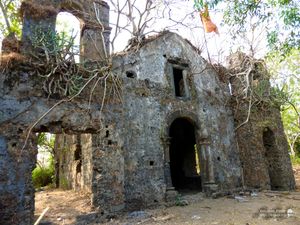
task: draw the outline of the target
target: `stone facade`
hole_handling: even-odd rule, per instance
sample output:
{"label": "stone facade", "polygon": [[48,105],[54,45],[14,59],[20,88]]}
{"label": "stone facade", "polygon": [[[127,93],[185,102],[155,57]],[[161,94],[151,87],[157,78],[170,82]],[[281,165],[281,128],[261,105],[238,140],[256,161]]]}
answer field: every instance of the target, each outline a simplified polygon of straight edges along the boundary
{"label": "stone facade", "polygon": [[[139,209],[163,203],[171,199],[173,191],[192,189],[204,192],[208,195],[215,193],[225,194],[246,188],[278,189],[289,190],[294,189],[294,180],[288,154],[288,148],[278,109],[272,108],[254,113],[251,121],[235,133],[235,128],[247,110],[241,107],[238,115],[234,110],[227,80],[222,80],[212,65],[205,61],[191,44],[175,33],[166,32],[145,41],[140,49],[127,51],[112,58],[112,71],[121,83],[122,102],[109,97],[104,106],[97,100],[103,97],[103,85],[98,85],[89,103],[91,85],[76,99],[58,104],[61,99],[47,98],[42,87],[41,80],[31,75],[31,67],[13,67],[0,73],[0,224],[33,224],[34,192],[31,179],[31,172],[35,166],[37,150],[36,132],[48,132],[56,134],[56,147],[59,164],[60,184],[77,190],[83,189],[91,193],[92,204],[105,214],[127,209]],[[24,9],[23,43],[20,50],[24,53],[31,50],[29,38],[34,29],[48,27],[53,28],[56,15],[59,11],[70,10],[70,2],[72,7],[89,12],[91,5],[78,1],[47,1],[50,17],[33,16]],[[82,47],[85,56],[89,61],[102,60],[104,48],[100,56],[94,52],[94,48]],[[83,30],[81,43],[91,44],[84,32],[93,32],[94,27],[89,24]],[[103,20],[108,32],[107,7],[106,3],[99,3],[103,11]],[[29,128],[56,103],[56,108],[46,115],[30,131]],[[44,1],[36,1],[39,5]],[[86,22],[85,17],[80,18]]]}

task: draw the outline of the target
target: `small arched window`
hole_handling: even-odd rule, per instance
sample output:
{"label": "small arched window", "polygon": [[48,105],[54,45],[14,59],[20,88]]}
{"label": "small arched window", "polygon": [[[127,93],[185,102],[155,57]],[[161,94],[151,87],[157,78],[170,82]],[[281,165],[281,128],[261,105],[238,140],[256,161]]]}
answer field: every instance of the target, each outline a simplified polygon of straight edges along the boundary
{"label": "small arched window", "polygon": [[69,57],[74,57],[75,61],[75,62],[79,63],[80,43],[80,34],[81,28],[79,19],[70,13],[66,12],[61,12],[57,15],[56,22],[56,31],[58,34],[59,40],[59,45],[65,47],[67,51],[71,52],[65,56],[66,60]]}

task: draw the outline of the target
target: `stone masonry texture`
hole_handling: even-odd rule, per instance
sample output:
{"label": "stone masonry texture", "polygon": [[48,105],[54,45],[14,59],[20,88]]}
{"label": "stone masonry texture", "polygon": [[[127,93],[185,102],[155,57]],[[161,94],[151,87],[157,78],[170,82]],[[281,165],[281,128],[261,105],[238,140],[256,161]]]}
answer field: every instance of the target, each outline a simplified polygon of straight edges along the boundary
{"label": "stone masonry texture", "polygon": [[[122,96],[121,100],[108,95],[104,105],[98,100],[103,98],[104,85],[98,85],[90,99],[91,83],[76,99],[59,104],[28,132],[30,128],[41,116],[62,99],[47,95],[43,88],[43,81],[32,75],[32,69],[21,63],[0,72],[0,224],[34,224],[34,190],[31,175],[36,163],[37,147],[37,138],[36,133],[45,132],[56,134],[56,158],[59,163],[60,186],[87,191],[91,196],[91,202],[102,214],[113,213],[123,210],[137,210],[165,203],[172,198],[170,194],[180,190],[174,185],[174,172],[170,165],[177,165],[170,156],[174,150],[174,141],[172,128],[179,120],[188,127],[192,127],[194,151],[189,153],[197,155],[197,159],[189,160],[184,163],[199,160],[200,172],[195,180],[196,170],[186,173],[185,178],[193,180],[199,190],[209,195],[215,193],[226,194],[246,188],[284,190],[294,190],[295,183],[288,152],[288,147],[278,108],[266,105],[253,111],[249,122],[236,131],[237,126],[243,122],[247,113],[247,104],[242,104],[237,108],[228,86],[230,80],[221,78],[215,67],[202,58],[199,51],[186,40],[174,33],[164,32],[156,36],[145,40],[139,49],[131,49],[112,57],[111,71],[119,80],[119,91]],[[47,19],[40,15],[32,15],[26,6],[23,10],[24,22],[21,54],[33,51],[30,41],[30,35],[36,27],[54,29],[56,15],[61,11],[71,11],[75,8],[87,13],[76,14],[85,24],[82,34],[81,51],[89,61],[90,65],[96,66],[103,59],[96,54],[89,38],[95,36],[100,43],[99,28],[90,22],[94,17],[91,1],[47,1]],[[107,52],[110,27],[108,27],[108,5],[101,1],[98,6],[101,11],[106,32],[104,36]],[[41,0],[28,1],[38,5],[45,3]],[[197,167],[195,165],[186,165],[184,169]],[[180,140],[181,128],[177,133]]]}

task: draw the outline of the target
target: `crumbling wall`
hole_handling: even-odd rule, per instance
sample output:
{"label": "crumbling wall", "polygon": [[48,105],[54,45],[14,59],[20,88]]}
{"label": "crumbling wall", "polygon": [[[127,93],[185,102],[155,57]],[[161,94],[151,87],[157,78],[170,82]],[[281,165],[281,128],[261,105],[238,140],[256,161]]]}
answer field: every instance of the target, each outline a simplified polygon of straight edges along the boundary
{"label": "crumbling wall", "polygon": [[21,9],[21,15],[23,16],[22,39],[21,51],[27,54],[33,51],[37,51],[33,47],[33,35],[36,34],[46,37],[50,34],[55,32],[55,24],[58,13],[63,12],[67,12],[77,17],[81,21],[80,46],[80,56],[82,62],[91,61],[103,61],[109,54],[109,38],[111,29],[109,26],[109,7],[107,3],[103,1],[65,0],[53,0],[49,1],[39,0],[26,0],[22,2]]}
{"label": "crumbling wall", "polygon": [[[35,166],[37,150],[37,146],[34,135],[30,135],[29,129],[36,120],[53,106],[56,101],[30,95],[28,92],[33,91],[34,86],[29,80],[23,81],[19,84],[15,84],[11,92],[6,92],[7,87],[1,89],[1,117],[0,121],[1,127],[0,131],[1,135],[1,153],[2,157],[0,159],[1,171],[0,196],[2,198],[0,202],[2,214],[0,218],[1,224],[33,224],[34,198],[34,190],[31,179],[31,173]],[[62,105],[43,119],[31,132],[50,132],[55,133],[64,129],[71,131],[83,132],[89,129],[94,131],[99,129],[99,123],[96,122],[100,116],[94,113],[94,117],[86,114],[85,106],[71,103]],[[1,74],[2,79],[5,74]],[[100,106],[93,106],[97,108]],[[24,146],[26,140],[26,145]]]}
{"label": "crumbling wall", "polygon": [[[66,90],[65,95],[46,91],[45,87],[50,85],[42,75],[48,74],[47,69],[56,63],[47,61],[45,52],[34,45],[34,38],[42,39],[50,37],[55,31],[55,22],[57,14],[64,11],[69,12],[79,18],[82,26],[81,33],[81,52],[82,62],[103,61],[105,53],[109,53],[109,37],[110,29],[108,25],[109,13],[109,6],[100,0],[94,4],[90,1],[59,1],[27,0],[22,2],[21,13],[23,19],[22,42],[17,41],[17,46],[13,47],[9,41],[5,42],[3,46],[6,54],[1,57],[0,92],[0,122],[1,126],[0,130],[1,138],[0,146],[1,152],[0,165],[1,169],[0,198],[1,217],[0,215],[0,224],[33,224],[34,202],[34,190],[31,179],[31,172],[35,166],[37,150],[36,137],[32,134],[38,132],[49,132],[57,134],[58,140],[63,134],[67,134],[67,144],[71,149],[70,153],[61,152],[61,157],[65,156],[71,164],[62,169],[61,173],[67,176],[70,186],[83,188],[92,191],[92,185],[98,185],[97,178],[103,179],[101,192],[103,195],[113,189],[112,184],[116,179],[120,180],[121,175],[116,174],[113,178],[109,177],[110,173],[104,168],[102,172],[99,165],[93,161],[92,153],[97,160],[98,133],[102,128],[103,114],[100,110],[104,110],[101,100],[103,96],[103,83],[98,83],[99,88],[93,89],[94,82],[90,82],[76,99],[70,100],[71,93]],[[114,206],[114,198],[121,198],[113,193],[109,198],[104,198],[100,195],[94,198],[100,200],[92,202],[108,211]],[[80,160],[76,159],[73,154],[77,147],[81,147],[81,166],[79,166]],[[77,65],[68,63],[66,69],[68,70],[72,67],[76,71],[80,70]],[[60,75],[58,70],[51,78],[57,79]],[[113,157],[119,171],[118,157]],[[104,105],[110,105],[109,95],[106,100]],[[100,18],[96,18],[96,10],[98,10]],[[100,159],[109,165],[105,158]],[[85,76],[85,74],[75,74],[79,76]],[[64,80],[60,85],[65,86]],[[113,104],[120,105],[117,101]],[[119,190],[121,197],[123,192]],[[105,46],[101,45],[104,40]],[[117,111],[120,113],[120,106]],[[108,89],[111,84],[107,84]],[[77,180],[77,184],[73,183]],[[122,180],[118,183],[122,184]]]}
{"label": "crumbling wall", "polygon": [[[103,214],[120,211],[125,208],[125,199],[124,184],[125,180],[124,171],[124,151],[122,142],[126,137],[118,137],[118,130],[127,128],[120,126],[117,123],[113,122],[108,125],[106,125],[104,130],[98,134],[92,136],[93,144],[93,174],[92,181],[93,179],[92,188],[92,201],[93,205],[101,206],[99,211]],[[111,132],[107,138],[107,131]]]}
{"label": "crumbling wall", "polygon": [[[279,109],[270,107],[269,109],[254,108],[251,113],[251,117],[248,123],[238,129],[237,135],[243,170],[245,186],[249,188],[281,190],[292,190],[296,187],[288,151],[289,148],[283,128]],[[275,144],[271,149],[265,148],[268,143],[264,143],[264,138],[263,140],[264,132],[269,129],[274,134]],[[242,117],[240,113],[236,121],[237,126],[244,121],[245,113]],[[276,184],[272,184],[270,179],[271,173],[271,169],[276,179]]]}
{"label": "crumbling wall", "polygon": [[92,147],[92,134],[81,134],[80,136],[80,140],[82,152],[81,157],[82,162],[81,169],[81,183],[80,188],[86,191],[87,192],[91,193],[92,183],[93,166],[92,155],[93,152]]}
{"label": "crumbling wall", "polygon": [[[137,209],[155,204],[164,200],[167,191],[172,189],[172,184],[170,180],[169,151],[169,129],[172,122],[177,118],[186,118],[194,123],[196,129],[195,133],[203,164],[207,163],[207,169],[203,168],[203,188],[205,192],[224,192],[241,187],[241,174],[238,154],[235,139],[232,112],[226,103],[230,97],[228,88],[219,81],[216,73],[194,49],[190,44],[175,34],[165,33],[147,42],[139,51],[128,52],[114,59],[114,66],[115,70],[123,80],[124,90],[124,107],[122,137],[126,137],[124,141],[124,186],[126,207]],[[172,73],[173,66],[183,67],[184,72],[187,95],[181,98],[175,97]]]}
{"label": "crumbling wall", "polygon": [[[30,131],[30,127],[46,112],[50,110],[59,100],[45,98],[42,90],[40,81],[32,77],[27,77],[15,83],[10,88],[6,84],[7,74],[0,74],[1,97],[0,100],[1,107],[0,111],[1,152],[0,164],[3,169],[1,172],[0,193],[1,199],[0,203],[2,216],[0,218],[1,224],[33,224],[34,200],[34,190],[31,179],[31,173],[35,166],[37,149],[34,135],[30,135],[23,150],[26,138]],[[117,174],[110,176],[113,171],[111,166],[114,165],[116,170],[120,170],[122,151],[119,150],[118,157],[112,156],[114,160],[114,164],[110,163],[105,155],[101,155],[100,150],[97,143],[101,137],[96,134],[103,128],[101,121],[104,113],[100,113],[101,103],[92,101],[90,107],[90,111],[87,112],[87,105],[85,102],[89,97],[89,90],[79,98],[71,102],[67,102],[59,105],[42,119],[31,131],[32,133],[41,132],[50,132],[59,135],[63,131],[67,134],[81,134],[80,138],[82,151],[82,155],[87,157],[82,159],[82,172],[87,171],[81,177],[84,188],[92,189],[92,185],[102,187],[101,191],[95,193],[95,198],[99,201],[93,201],[94,205],[109,211],[114,205],[114,199],[122,198],[124,192],[120,191],[119,195],[115,195],[112,190],[118,191],[113,188],[112,183],[118,180],[122,189],[122,175]],[[102,195],[111,191],[110,198],[102,198]],[[102,149],[106,154],[106,148],[107,142]],[[22,72],[15,71],[16,76],[22,74]],[[115,150],[110,150],[111,154],[116,154]],[[76,144],[72,141],[73,150]],[[98,180],[104,180],[99,185]],[[95,95],[95,99],[102,97]],[[105,165],[108,165],[102,170],[100,169]],[[120,107],[118,107],[118,113],[120,113]],[[96,162],[98,156],[101,159]],[[119,145],[118,149],[122,149]],[[92,153],[94,157],[90,157]]]}
{"label": "crumbling wall", "polygon": [[22,150],[22,142],[25,138],[22,132],[23,127],[17,126],[5,126],[1,125],[0,146],[0,222],[2,224],[33,224],[33,219],[34,201],[31,200],[34,198],[34,188],[31,179],[31,172],[35,167],[37,148],[36,141],[34,135],[30,135],[32,139],[28,140],[27,148]]}
{"label": "crumbling wall", "polygon": [[[0,158],[0,164],[3,168],[3,174],[11,170],[10,177],[3,176],[0,185],[0,196],[8,196],[0,201],[1,211],[0,224],[33,224],[34,202],[34,190],[32,186],[31,173],[35,166],[36,156],[36,144],[32,144],[35,138],[31,133],[40,132],[49,132],[57,134],[58,139],[64,134],[68,135],[68,140],[66,144],[70,146],[70,152],[60,152],[60,158],[65,157],[70,164],[65,164],[60,173],[61,177],[60,184],[75,188],[80,188],[90,192],[100,178],[104,180],[101,184],[101,195],[94,197],[93,204],[102,210],[108,212],[116,205],[119,210],[121,204],[114,199],[122,199],[123,192],[119,190],[118,195],[113,193],[107,198],[101,198],[113,188],[112,183],[120,179],[118,173],[111,179],[110,171],[100,170],[100,164],[94,163],[92,155],[96,152],[96,140],[97,134],[102,128],[103,113],[99,111],[106,109],[102,104],[103,92],[101,88],[105,84],[98,82],[98,88],[93,89],[94,82],[90,82],[77,98],[70,101],[70,97],[74,94],[65,88],[65,94],[53,91],[57,86],[52,89],[51,82],[59,80],[61,76],[61,71],[52,72],[51,67],[61,62],[47,60],[45,51],[52,51],[51,46],[46,46],[50,49],[43,50],[35,45],[34,39],[46,39],[55,33],[55,22],[57,14],[64,11],[69,12],[81,20],[81,62],[103,61],[106,57],[105,52],[109,54],[109,37],[110,29],[108,24],[109,14],[109,6],[101,0],[94,4],[90,1],[58,1],[28,0],[22,2],[21,11],[23,18],[22,41],[17,43],[16,48],[10,46],[12,42],[6,41],[3,45],[7,54],[2,56],[1,60],[0,89],[0,122],[1,126],[0,133],[4,138],[0,145],[5,157]],[[81,71],[73,76],[86,78],[90,75],[84,74],[74,62],[67,62],[65,69],[69,71]],[[81,160],[75,159],[73,154],[79,146],[81,150]],[[110,104],[110,96],[106,96],[105,106]],[[23,151],[19,159],[13,156],[19,151]],[[118,156],[114,159],[117,170],[119,169]],[[66,87],[66,79],[60,83],[60,87]],[[53,75],[48,79],[42,75],[50,73]],[[10,142],[14,143],[13,149],[8,151]],[[95,18],[97,9],[101,18]],[[14,127],[15,131],[10,130],[6,127]],[[100,159],[109,165],[105,158]],[[118,105],[121,103],[115,100],[114,104]],[[51,54],[50,59],[57,58]],[[64,183],[63,176],[67,178]],[[108,90],[111,84],[107,84]],[[96,136],[92,141],[92,135]],[[122,180],[118,182],[122,185]]]}
{"label": "crumbling wall", "polygon": [[[229,58],[229,78],[232,88],[232,99],[231,103],[234,111],[236,133],[243,172],[244,183],[245,187],[250,188],[282,190],[291,190],[295,188],[295,182],[288,150],[289,149],[283,126],[281,119],[280,110],[273,100],[277,96],[271,96],[271,89],[268,72],[265,68],[263,61],[251,58],[242,53],[236,53]],[[265,135],[265,131],[270,131],[271,141]]]}

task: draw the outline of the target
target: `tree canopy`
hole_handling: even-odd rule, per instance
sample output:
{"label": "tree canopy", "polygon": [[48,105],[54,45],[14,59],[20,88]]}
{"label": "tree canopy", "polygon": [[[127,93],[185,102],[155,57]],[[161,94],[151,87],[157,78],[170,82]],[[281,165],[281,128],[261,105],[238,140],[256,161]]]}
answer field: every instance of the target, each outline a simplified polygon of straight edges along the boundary
{"label": "tree canopy", "polygon": [[210,0],[206,1],[202,0],[194,0],[194,7],[199,10],[207,5],[212,9],[218,8],[223,10],[223,22],[230,27],[230,32],[232,37],[236,37],[238,33],[244,33],[259,26],[262,26],[266,28],[268,43],[271,50],[279,51],[282,55],[286,55],[293,49],[300,49],[300,1],[296,0]]}

